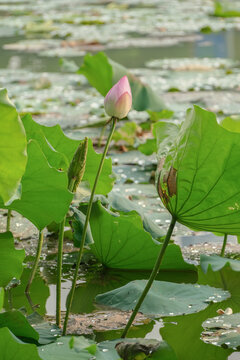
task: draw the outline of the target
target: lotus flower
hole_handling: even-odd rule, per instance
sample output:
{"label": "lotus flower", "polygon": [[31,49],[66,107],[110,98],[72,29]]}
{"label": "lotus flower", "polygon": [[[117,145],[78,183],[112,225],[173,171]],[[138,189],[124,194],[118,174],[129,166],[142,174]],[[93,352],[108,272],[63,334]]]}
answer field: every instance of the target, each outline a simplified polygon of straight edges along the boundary
{"label": "lotus flower", "polygon": [[105,110],[108,115],[112,117],[115,117],[119,119],[126,117],[131,108],[132,102],[132,97],[131,90],[127,76],[124,76],[110,89],[106,96],[104,100],[104,104]]}

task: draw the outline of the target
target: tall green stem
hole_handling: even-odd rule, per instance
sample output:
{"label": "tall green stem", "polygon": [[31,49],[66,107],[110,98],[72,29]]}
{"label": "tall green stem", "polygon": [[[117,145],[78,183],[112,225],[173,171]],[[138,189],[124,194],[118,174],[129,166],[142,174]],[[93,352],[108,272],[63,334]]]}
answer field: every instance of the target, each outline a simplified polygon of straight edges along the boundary
{"label": "tall green stem", "polygon": [[11,216],[11,210],[9,209],[7,214],[7,218],[6,231],[10,231]]}
{"label": "tall green stem", "polygon": [[39,231],[39,237],[38,242],[37,251],[33,267],[26,287],[25,292],[28,293],[33,280],[37,269],[41,254],[43,242],[43,232],[41,231]]}
{"label": "tall green stem", "polygon": [[59,228],[58,247],[57,267],[57,275],[56,294],[56,325],[60,327],[61,321],[61,288],[62,268],[62,262],[63,252],[64,232],[64,228],[66,220],[66,215],[60,224]]}
{"label": "tall green stem", "polygon": [[86,237],[88,225],[90,217],[92,206],[94,196],[96,188],[102,169],[107,152],[114,132],[116,126],[117,118],[113,117],[112,118],[112,127],[109,134],[99,166],[96,176],[94,184],[92,190],[88,206],[85,220],[80,247],[77,260],[76,267],[73,280],[71,289],[69,295],[70,295],[66,313],[63,330],[63,335],[67,334],[66,333],[69,315],[71,310],[72,303],[77,281],[78,273],[81,261],[83,249]]}
{"label": "tall green stem", "polygon": [[228,235],[226,234],[224,234],[224,238],[221,251],[220,256],[223,257],[224,257],[225,250],[227,243],[227,239]]}
{"label": "tall green stem", "polygon": [[[56,295],[56,325],[59,326],[61,325],[61,289],[62,269],[63,248],[64,238],[64,230],[66,219],[66,214],[65,216],[61,223],[60,224],[59,228],[58,247],[57,269],[57,274]],[[70,182],[68,187],[71,192],[74,186],[74,180],[73,178]]]}
{"label": "tall green stem", "polygon": [[132,324],[143,302],[157,275],[165,252],[169,242],[176,222],[176,218],[172,217],[172,219],[169,228],[162,246],[160,252],[153,269],[149,279],[137,303],[127,324],[122,334],[121,338],[125,338],[128,332],[128,331]]}

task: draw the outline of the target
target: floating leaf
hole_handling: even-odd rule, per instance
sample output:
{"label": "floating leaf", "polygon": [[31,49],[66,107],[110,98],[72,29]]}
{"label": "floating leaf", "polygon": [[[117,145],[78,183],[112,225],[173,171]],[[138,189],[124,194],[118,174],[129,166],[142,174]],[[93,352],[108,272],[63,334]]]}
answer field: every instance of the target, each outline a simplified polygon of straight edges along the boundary
{"label": "floating leaf", "polygon": [[61,329],[59,329],[56,325],[52,325],[48,322],[45,321],[43,317],[36,312],[34,312],[27,317],[28,322],[30,323],[32,327],[38,334],[38,344],[45,345],[53,342],[56,341],[57,336],[61,336]]}
{"label": "floating leaf", "polygon": [[239,332],[240,324],[240,313],[236,313],[231,315],[223,315],[212,318],[210,318],[203,322],[202,327],[205,329],[202,333],[202,340],[209,343],[227,348],[240,349],[240,330]]}
{"label": "floating leaf", "polygon": [[[204,309],[212,302],[218,302],[228,298],[230,294],[226,291],[202,285],[182,284],[158,281],[154,281],[154,282],[141,306],[139,311],[145,314],[157,316],[157,317],[187,314],[193,313]],[[126,311],[132,310],[145,287],[147,280],[136,280],[138,281],[133,281],[124,286],[106,293],[98,295],[96,298],[97,303],[102,305],[109,306]]]}
{"label": "floating leaf", "polygon": [[165,341],[172,347],[176,354],[178,360],[193,360],[193,353],[194,355],[194,360],[216,360],[227,360],[232,351],[217,347],[203,342],[200,338],[202,330],[202,322],[210,316],[212,316],[221,305],[217,304],[210,304],[205,310],[193,314],[173,317],[164,318],[164,327],[160,329],[160,334]]}
{"label": "floating leaf", "polygon": [[240,166],[240,134],[230,132],[221,127],[217,122],[214,114],[194,105],[193,109],[188,110],[187,117],[175,139],[174,143],[166,154],[165,148],[160,144],[158,150],[161,159],[159,163],[158,172],[158,191],[165,205],[171,214],[181,223],[189,227],[207,231],[231,234],[235,235],[240,233],[240,224],[239,220],[240,210],[240,192],[239,188]]}
{"label": "floating leaf", "polygon": [[126,68],[119,64],[109,59],[104,53],[100,52],[100,53],[93,55],[87,54],[84,58],[84,63],[77,72],[86,76],[90,84],[98,90],[101,94],[101,95],[105,96],[112,86],[118,81],[125,75],[127,75],[129,80],[132,92],[133,100],[133,108],[138,111],[143,111],[148,109],[155,111],[160,111],[166,107],[162,101],[150,87],[141,82],[141,80],[136,77],[129,72]]}
{"label": "floating leaf", "polygon": [[206,274],[208,270],[208,268],[210,268],[214,271],[218,271],[225,267],[226,266],[228,266],[234,271],[240,272],[240,261],[226,258],[221,257],[216,255],[212,255],[210,256],[202,254],[200,258],[200,264],[202,269]]}
{"label": "floating leaf", "polygon": [[[99,202],[93,204],[90,221],[90,223],[94,244],[91,245],[91,249],[99,260],[106,266],[111,268],[126,269],[146,269],[151,270],[154,265],[162,244],[152,238],[150,234],[144,230],[141,218],[136,212],[131,212],[127,214],[118,214],[108,211]],[[183,259],[180,248],[174,244],[170,244],[167,249],[161,268],[165,270],[173,269],[195,271],[195,266],[186,263]]]}
{"label": "floating leaf", "polygon": [[25,255],[24,250],[16,250],[14,246],[14,239],[11,232],[6,232],[4,233],[0,233],[0,252],[1,256],[0,269],[0,286],[5,287],[12,279],[14,277],[19,279],[22,273],[23,269],[23,262]]}
{"label": "floating leaf", "polygon": [[10,101],[8,97],[6,89],[0,89],[0,125],[1,129],[0,138],[0,142],[1,146],[0,151],[0,156],[1,160],[0,165],[0,204],[2,199],[3,203],[6,203],[14,194],[17,189],[22,176],[25,170],[27,160],[26,151],[26,147],[27,143],[25,133],[19,116],[14,105]]}
{"label": "floating leaf", "polygon": [[128,338],[124,339],[119,339],[111,341],[105,341],[98,344],[99,349],[105,352],[106,358],[104,357],[105,360],[119,360],[119,356],[121,356],[121,359],[128,360],[133,360],[142,359],[149,358],[147,359],[166,360],[177,360],[176,356],[174,352],[168,344],[164,341],[159,341],[150,339],[132,338]]}
{"label": "floating leaf", "polygon": [[66,173],[58,171],[54,168],[50,167],[39,145],[35,140],[31,140],[28,146],[28,161],[25,174],[22,179],[22,196],[20,200],[14,200],[8,208],[18,212],[27,218],[40,230],[49,224],[54,221],[58,223],[61,221],[67,212],[73,196],[68,190],[68,178]]}
{"label": "floating leaf", "polygon": [[[90,347],[94,342],[88,339],[83,338],[84,340],[85,348],[81,348],[80,344],[81,340],[77,340],[77,339],[73,341],[71,337],[67,336],[59,338],[57,342],[48,345],[42,346],[38,348],[39,354],[43,360],[67,360],[65,359],[74,360],[92,360],[93,356],[86,348]],[[97,356],[95,360],[98,360]],[[90,351],[93,349],[91,347]]]}
{"label": "floating leaf", "polygon": [[0,329],[0,348],[1,360],[13,360],[11,359],[18,360],[42,360],[42,357],[39,356],[38,353],[36,345],[30,344],[25,344],[19,340],[13,335],[9,329],[5,327]]}
{"label": "floating leaf", "polygon": [[[91,274],[87,277],[86,282],[78,285],[75,291],[71,310],[74,314],[91,313],[96,309],[94,301],[95,297],[99,294],[105,292],[110,291],[124,285],[133,280],[140,280],[149,278],[149,271],[124,271],[120,270],[110,269],[103,268],[98,272]],[[197,273],[190,271],[173,271],[169,270],[169,271],[164,270],[159,272],[156,279],[163,281],[171,281],[181,283],[192,283],[197,281]]]}

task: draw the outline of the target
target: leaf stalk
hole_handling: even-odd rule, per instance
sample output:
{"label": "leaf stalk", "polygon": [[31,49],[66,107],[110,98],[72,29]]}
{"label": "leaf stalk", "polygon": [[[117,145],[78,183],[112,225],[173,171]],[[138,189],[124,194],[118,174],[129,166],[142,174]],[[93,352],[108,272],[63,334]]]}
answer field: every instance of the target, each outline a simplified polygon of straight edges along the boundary
{"label": "leaf stalk", "polygon": [[139,299],[123,332],[121,336],[121,338],[125,338],[137,314],[147,294],[151,287],[153,282],[158,274],[161,263],[172,234],[174,227],[176,223],[176,218],[174,217],[173,216],[170,224],[165,238],[163,243],[159,254],[151,274],[149,279]]}
{"label": "leaf stalk", "polygon": [[63,335],[66,335],[67,326],[72,304],[74,294],[76,286],[77,279],[83,251],[83,249],[86,237],[88,225],[90,218],[93,201],[97,185],[103,166],[110,143],[115,129],[116,125],[118,119],[114,117],[111,118],[112,124],[112,126],[105,146],[99,166],[95,179],[90,198],[88,205],[85,222],[83,230],[81,242],[77,260],[76,267],[73,280],[71,289],[69,294],[69,298],[65,319],[63,329]]}

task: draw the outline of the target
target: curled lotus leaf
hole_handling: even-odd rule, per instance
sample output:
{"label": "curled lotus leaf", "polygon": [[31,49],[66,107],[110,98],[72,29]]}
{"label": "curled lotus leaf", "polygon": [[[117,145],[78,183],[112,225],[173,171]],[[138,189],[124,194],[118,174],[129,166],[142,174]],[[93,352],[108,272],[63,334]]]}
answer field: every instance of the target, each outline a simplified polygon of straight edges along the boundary
{"label": "curled lotus leaf", "polygon": [[160,196],[165,206],[177,221],[187,226],[195,229],[236,235],[240,233],[240,188],[239,184],[240,172],[240,134],[228,131],[218,124],[215,115],[195,105],[194,108],[188,110],[186,118],[177,134],[175,133],[170,135],[169,143],[171,144],[167,150],[161,142],[158,147],[158,155],[159,159],[157,175],[157,188]]}

